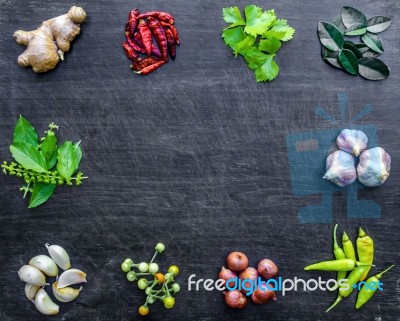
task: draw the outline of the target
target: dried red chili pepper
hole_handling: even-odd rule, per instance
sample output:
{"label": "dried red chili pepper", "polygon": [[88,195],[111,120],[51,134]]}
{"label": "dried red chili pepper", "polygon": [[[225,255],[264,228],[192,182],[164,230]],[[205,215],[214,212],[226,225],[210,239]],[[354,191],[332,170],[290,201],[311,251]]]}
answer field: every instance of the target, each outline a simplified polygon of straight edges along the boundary
{"label": "dried red chili pepper", "polygon": [[126,31],[130,32],[129,33],[130,38],[133,38],[134,33],[137,27],[139,19],[138,16],[140,15],[140,11],[137,9],[132,9],[130,12],[128,17],[128,21],[126,25]]}
{"label": "dried red chili pepper", "polygon": [[165,12],[159,11],[153,11],[149,12],[143,13],[139,15],[139,19],[151,17],[153,17],[159,20],[172,24],[174,23],[174,17],[170,14]]}
{"label": "dried red chili pepper", "polygon": [[150,55],[152,51],[152,34],[148,26],[144,20],[142,18],[139,22],[138,28],[142,41],[144,47],[147,54]]}
{"label": "dried red chili pepper", "polygon": [[144,54],[145,53],[146,53],[145,49],[140,47],[140,46],[133,41],[129,36],[129,32],[127,31],[125,32],[126,36],[126,40],[131,47],[136,51]]}
{"label": "dried red chili pepper", "polygon": [[165,22],[161,21],[160,20],[161,27],[162,25],[165,29],[167,28],[171,30],[176,43],[179,45],[180,45],[180,41],[179,34],[175,26]]}
{"label": "dried red chili pepper", "polygon": [[140,70],[141,71],[135,71],[135,73],[143,75],[146,75],[152,72],[157,69],[167,61],[161,60]]}
{"label": "dried red chili pepper", "polygon": [[165,32],[163,28],[160,24],[158,20],[150,16],[147,20],[147,24],[149,28],[154,36],[160,50],[162,59],[166,61],[168,61],[168,57],[167,40]]}
{"label": "dried red chili pepper", "polygon": [[172,60],[175,60],[176,54],[176,43],[172,33],[171,29],[166,29],[165,31],[167,39],[168,46],[168,50],[169,54],[170,55]]}
{"label": "dried red chili pepper", "polygon": [[129,59],[134,60],[138,58],[138,54],[136,52],[127,42],[123,42],[122,45],[126,55]]}
{"label": "dried red chili pepper", "polygon": [[150,65],[154,64],[160,61],[161,60],[153,57],[148,57],[146,58],[139,58],[135,59],[130,67],[132,69],[139,71],[145,68]]}
{"label": "dried red chili pepper", "polygon": [[152,44],[152,55],[153,55],[160,58],[162,57],[161,53],[158,47],[154,44]]}
{"label": "dried red chili pepper", "polygon": [[[160,57],[161,59],[161,54],[159,49],[153,42],[152,45],[152,50],[151,54],[157,57]],[[134,40],[139,46],[143,48],[143,45],[140,34],[139,32],[136,32],[134,36]]]}
{"label": "dried red chili pepper", "polygon": [[143,46],[142,40],[139,32],[135,32],[134,37],[133,35],[133,39],[138,45]]}

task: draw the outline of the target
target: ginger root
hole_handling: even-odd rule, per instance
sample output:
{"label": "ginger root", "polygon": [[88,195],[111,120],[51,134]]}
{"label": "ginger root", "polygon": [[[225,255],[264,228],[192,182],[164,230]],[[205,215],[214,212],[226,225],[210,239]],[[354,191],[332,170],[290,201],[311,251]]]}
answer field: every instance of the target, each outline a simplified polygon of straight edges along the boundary
{"label": "ginger root", "polygon": [[33,71],[37,73],[41,73],[55,68],[60,59],[63,60],[65,52],[69,51],[71,43],[80,32],[80,25],[86,18],[86,12],[80,7],[72,6],[68,13],[43,22],[41,26],[37,29],[29,32],[21,30],[16,31],[13,36],[16,42],[19,44],[27,46],[27,49],[18,58],[18,65],[25,67],[32,66]]}

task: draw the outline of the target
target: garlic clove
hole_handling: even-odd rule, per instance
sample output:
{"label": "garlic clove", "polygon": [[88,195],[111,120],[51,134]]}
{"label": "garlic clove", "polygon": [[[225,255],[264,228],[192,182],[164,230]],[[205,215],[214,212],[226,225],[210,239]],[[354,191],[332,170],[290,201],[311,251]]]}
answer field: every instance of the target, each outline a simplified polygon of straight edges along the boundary
{"label": "garlic clove", "polygon": [[341,150],[338,150],[333,153],[329,155],[326,161],[326,169],[327,171],[323,177],[324,178],[341,187],[343,187],[352,184],[356,180],[357,176],[356,169],[354,163],[355,162],[354,157],[350,154]]}
{"label": "garlic clove", "polygon": [[37,293],[34,302],[36,307],[42,314],[51,315],[57,314],[59,311],[59,306],[52,301],[52,300],[45,290],[42,287]]}
{"label": "garlic clove", "polygon": [[51,245],[47,244],[45,245],[48,250],[50,256],[59,267],[64,270],[71,268],[71,265],[69,256],[65,250],[65,249],[60,246],[56,245]]}
{"label": "garlic clove", "polygon": [[390,156],[384,149],[379,147],[376,147],[365,151],[361,154],[359,163],[357,168],[358,178],[361,183],[367,186],[372,187],[381,185],[386,181],[390,174],[391,160]]}
{"label": "garlic clove", "polygon": [[26,296],[29,300],[33,300],[35,297],[38,291],[41,287],[39,286],[27,283],[26,282],[24,290]]}
{"label": "garlic clove", "polygon": [[70,285],[77,284],[85,282],[87,282],[86,277],[86,273],[80,270],[76,269],[70,269],[63,272],[58,279],[57,289],[60,289],[66,287]]}
{"label": "garlic clove", "polygon": [[337,138],[337,144],[339,149],[347,152],[356,156],[356,157],[367,148],[368,138],[365,133],[359,130],[344,129]]}
{"label": "garlic clove", "polygon": [[30,265],[23,265],[18,272],[18,276],[20,277],[21,281],[32,284],[37,286],[41,286],[45,285],[46,281],[45,276],[39,269]]}
{"label": "garlic clove", "polygon": [[75,289],[71,287],[67,287],[58,289],[57,286],[58,286],[58,282],[57,281],[52,284],[52,287],[53,293],[56,299],[61,302],[69,302],[77,298],[83,288],[83,287],[78,288],[80,289]]}
{"label": "garlic clove", "polygon": [[45,274],[49,276],[53,276],[53,277],[58,275],[58,268],[55,262],[49,257],[45,255],[38,255],[33,258],[29,261],[29,265],[34,266]]}

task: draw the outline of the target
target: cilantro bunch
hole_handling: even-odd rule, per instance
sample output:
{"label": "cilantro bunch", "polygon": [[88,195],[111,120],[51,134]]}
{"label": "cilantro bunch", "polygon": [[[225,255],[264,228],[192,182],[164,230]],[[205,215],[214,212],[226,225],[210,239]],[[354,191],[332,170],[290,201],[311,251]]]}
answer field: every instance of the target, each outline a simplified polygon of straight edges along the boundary
{"label": "cilantro bunch", "polygon": [[223,9],[223,18],[226,23],[230,24],[222,33],[225,44],[233,50],[235,57],[239,54],[244,58],[249,68],[255,71],[256,82],[270,81],[276,78],[279,72],[279,67],[273,59],[281,47],[281,42],[285,42],[293,38],[295,30],[287,24],[287,20],[277,18],[274,10],[263,11],[263,8],[253,5],[249,5],[244,8],[245,21],[238,7],[229,7]]}

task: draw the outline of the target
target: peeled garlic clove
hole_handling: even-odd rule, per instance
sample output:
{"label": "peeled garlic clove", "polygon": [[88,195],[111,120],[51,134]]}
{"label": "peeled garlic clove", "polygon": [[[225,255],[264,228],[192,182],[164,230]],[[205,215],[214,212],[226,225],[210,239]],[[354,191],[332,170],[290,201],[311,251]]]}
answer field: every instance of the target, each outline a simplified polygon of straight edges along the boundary
{"label": "peeled garlic clove", "polygon": [[57,314],[59,311],[59,306],[52,301],[50,297],[44,289],[42,287],[37,293],[34,302],[36,307],[42,314],[51,315]]}
{"label": "peeled garlic clove", "polygon": [[76,269],[70,269],[68,270],[63,272],[60,276],[58,280],[57,289],[60,289],[66,287],[70,285],[86,282],[86,273],[80,270]]}
{"label": "peeled garlic clove", "polygon": [[56,299],[61,302],[69,302],[77,298],[80,292],[83,288],[83,287],[78,288],[80,289],[75,289],[71,287],[67,287],[58,289],[57,290],[58,282],[53,282],[52,287],[53,293]]}
{"label": "peeled garlic clove", "polygon": [[339,186],[342,187],[352,184],[356,180],[357,176],[356,169],[354,163],[354,157],[348,153],[341,150],[339,150],[329,155],[326,161],[326,167],[327,171],[323,178],[326,179]]}
{"label": "peeled garlic clove", "polygon": [[337,144],[340,150],[342,150],[354,155],[357,156],[367,148],[368,138],[365,133],[359,130],[344,129],[337,138]]}
{"label": "peeled garlic clove", "polygon": [[71,265],[69,256],[65,250],[61,246],[55,245],[51,245],[47,244],[45,245],[48,250],[50,256],[59,267],[64,270],[71,268]]}
{"label": "peeled garlic clove", "polygon": [[39,269],[30,265],[23,265],[18,272],[18,276],[20,277],[21,281],[32,284],[37,286],[41,286],[45,285],[46,281],[45,276]]}
{"label": "peeled garlic clove", "polygon": [[33,300],[35,297],[37,293],[40,288],[40,286],[35,285],[27,283],[26,282],[24,290],[26,296],[29,300]]}
{"label": "peeled garlic clove", "polygon": [[390,155],[386,153],[384,149],[379,147],[376,147],[365,151],[361,154],[359,164],[357,168],[358,178],[361,183],[365,185],[370,187],[379,186],[383,184],[388,178],[390,173],[391,159]]}
{"label": "peeled garlic clove", "polygon": [[53,276],[53,277],[58,275],[58,268],[54,261],[49,257],[45,255],[38,255],[33,258],[29,261],[29,265],[34,266],[45,274],[49,276]]}

